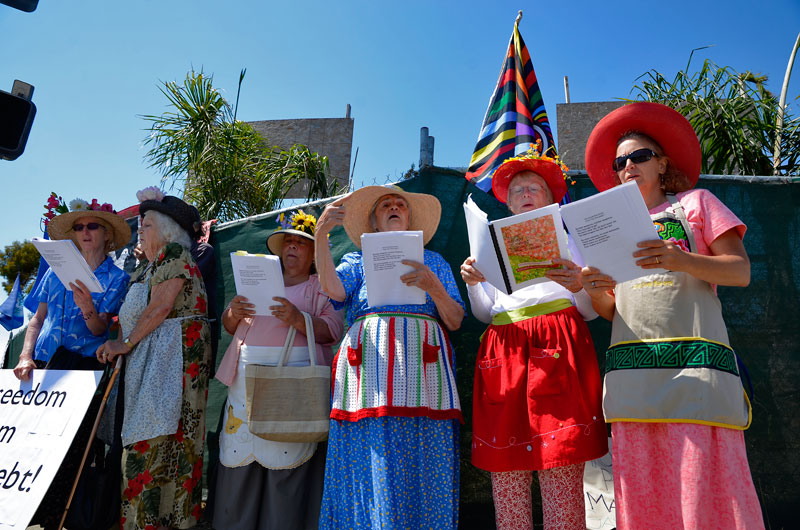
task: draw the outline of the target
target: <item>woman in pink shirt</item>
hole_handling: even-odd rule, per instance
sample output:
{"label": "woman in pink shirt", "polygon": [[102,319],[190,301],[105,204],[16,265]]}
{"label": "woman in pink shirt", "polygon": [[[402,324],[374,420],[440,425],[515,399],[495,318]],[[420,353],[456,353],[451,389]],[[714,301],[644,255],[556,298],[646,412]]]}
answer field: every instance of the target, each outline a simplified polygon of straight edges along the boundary
{"label": "woman in pink shirt", "polygon": [[313,317],[315,350],[318,363],[331,364],[332,356],[330,345],[338,341],[343,331],[342,318],[322,291],[313,263],[315,218],[299,210],[287,217],[282,215],[280,221],[282,228],[272,233],[267,240],[269,250],[281,258],[286,298],[276,297],[271,316],[256,315],[245,297],[235,296],[223,314],[222,321],[226,330],[234,335],[215,377],[229,388],[224,414],[224,428],[220,435],[220,461],[216,486],[216,501],[213,521],[215,528],[230,530],[305,528],[316,528],[320,510],[326,450],[326,443],[289,443],[264,440],[250,433],[247,426],[244,376],[246,363],[275,364],[291,325],[298,331],[288,364],[309,364],[305,323],[301,310]]}
{"label": "woman in pink shirt", "polygon": [[596,311],[612,323],[611,345],[606,354],[603,406],[606,421],[612,423],[612,449],[617,529],[764,529],[763,520],[747,461],[743,432],[750,424],[751,407],[742,386],[735,353],[730,346],[715,285],[748,286],[751,266],[742,241],[746,226],[708,190],[692,189],[698,180],[701,163],[700,145],[691,124],[675,110],[657,103],[637,102],[615,110],[598,123],[586,144],[586,166],[590,177],[600,192],[626,182],[636,182],[658,232],[659,239],[641,242],[633,255],[649,275],[622,283],[613,282],[614,270],[602,271],[589,267],[582,269],[582,281]]}

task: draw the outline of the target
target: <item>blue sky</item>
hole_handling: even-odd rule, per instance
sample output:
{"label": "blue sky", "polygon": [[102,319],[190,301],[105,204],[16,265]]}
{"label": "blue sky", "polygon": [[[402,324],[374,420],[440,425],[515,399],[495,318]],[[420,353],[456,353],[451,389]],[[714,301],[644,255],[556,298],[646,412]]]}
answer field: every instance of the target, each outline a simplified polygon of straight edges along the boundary
{"label": "blue sky", "polygon": [[[240,68],[248,68],[239,106],[239,119],[252,120],[343,116],[349,102],[355,122],[353,149],[359,148],[355,177],[356,186],[395,179],[419,159],[419,128],[426,125],[436,140],[435,164],[443,166],[467,166],[498,73],[518,9],[525,10],[520,29],[530,51],[554,129],[557,125],[556,104],[564,102],[563,75],[569,75],[572,102],[599,101],[629,96],[635,77],[653,68],[670,77],[685,65],[692,48],[716,45],[695,55],[700,60],[709,58],[721,65],[768,74],[770,89],[779,93],[791,49],[800,28],[800,4],[797,0],[753,1],[632,2],[554,1],[544,10],[545,2],[440,0],[392,2],[352,0],[303,2],[175,0],[141,0],[130,2],[42,0],[31,15],[0,5],[0,88],[9,91],[15,78],[33,84],[38,111],[25,153],[16,162],[0,161],[4,204],[0,211],[0,246],[39,235],[39,219],[50,190],[66,198],[97,198],[120,209],[135,203],[135,191],[158,182],[159,176],[143,162],[145,123],[138,115],[165,112],[165,100],[158,90],[159,81],[182,79],[191,67],[213,74],[215,84],[233,102]],[[788,98],[797,115],[800,71],[795,71]]]}

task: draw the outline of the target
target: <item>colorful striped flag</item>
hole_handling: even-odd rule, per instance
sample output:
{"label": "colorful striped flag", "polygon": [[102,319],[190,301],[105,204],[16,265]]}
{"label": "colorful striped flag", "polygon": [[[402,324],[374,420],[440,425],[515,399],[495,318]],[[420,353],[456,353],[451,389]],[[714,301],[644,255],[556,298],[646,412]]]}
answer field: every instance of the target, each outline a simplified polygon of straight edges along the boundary
{"label": "colorful striped flag", "polygon": [[503,68],[488,107],[466,177],[484,191],[491,192],[491,179],[495,170],[504,160],[525,152],[537,139],[541,139],[543,149],[542,153],[551,156],[556,155],[556,149],[541,93],[528,51],[518,29],[520,16],[515,22]]}

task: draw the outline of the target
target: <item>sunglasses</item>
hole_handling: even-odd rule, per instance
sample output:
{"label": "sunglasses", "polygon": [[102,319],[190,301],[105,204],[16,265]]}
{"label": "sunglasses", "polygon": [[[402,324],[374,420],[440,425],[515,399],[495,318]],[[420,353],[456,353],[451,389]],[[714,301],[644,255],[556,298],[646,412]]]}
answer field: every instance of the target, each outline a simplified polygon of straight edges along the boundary
{"label": "sunglasses", "polygon": [[630,160],[636,164],[640,164],[650,160],[651,158],[659,156],[652,150],[647,148],[643,148],[634,151],[626,155],[615,158],[612,165],[614,171],[618,172],[625,168],[628,160]]}
{"label": "sunglasses", "polygon": [[95,222],[91,222],[84,225],[79,223],[72,226],[72,230],[75,232],[82,232],[86,228],[91,231],[97,230],[103,226]]}

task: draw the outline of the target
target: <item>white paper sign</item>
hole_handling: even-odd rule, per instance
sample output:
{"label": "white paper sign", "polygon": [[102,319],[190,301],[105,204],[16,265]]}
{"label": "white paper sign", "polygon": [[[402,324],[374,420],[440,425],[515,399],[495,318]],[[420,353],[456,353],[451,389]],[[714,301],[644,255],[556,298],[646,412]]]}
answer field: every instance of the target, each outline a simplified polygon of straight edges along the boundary
{"label": "white paper sign", "polygon": [[643,241],[660,239],[636,183],[629,182],[584,199],[562,206],[560,210],[564,222],[567,226],[586,265],[593,266],[619,283],[662,271],[665,269],[643,269],[635,264],[637,259],[631,255],[639,249],[636,244]]}
{"label": "white paper sign", "polygon": [[68,239],[60,240],[47,240],[34,237],[31,241],[67,290],[72,290],[68,284],[81,280],[92,293],[99,293],[104,291],[102,286],[72,240]]}
{"label": "white paper sign", "polygon": [[61,463],[83,418],[102,375],[100,371],[37,370],[33,370],[30,381],[19,381],[14,375],[12,370],[0,370],[0,529],[25,529],[43,498]]}
{"label": "white paper sign", "polygon": [[255,305],[255,315],[271,316],[270,306],[280,305],[272,297],[286,297],[283,276],[280,264],[280,260],[278,256],[259,254],[250,254],[240,251],[231,253],[231,263],[233,271],[237,295],[245,296],[249,302]]}
{"label": "white paper sign", "polygon": [[608,438],[609,453],[598,459],[586,462],[583,476],[585,498],[586,526],[587,530],[613,530],[616,526],[614,487],[612,468],[611,438]]}
{"label": "white paper sign", "polygon": [[401,260],[412,260],[420,263],[424,262],[423,231],[391,231],[393,232],[366,233],[361,236],[363,263],[367,288],[368,305],[372,307],[390,305],[425,304],[426,293],[417,287],[405,285],[400,279],[401,276],[414,270],[412,266],[402,264]]}

